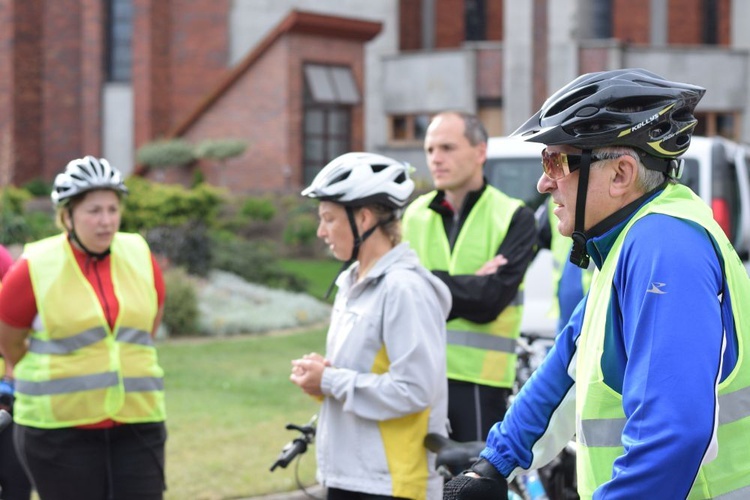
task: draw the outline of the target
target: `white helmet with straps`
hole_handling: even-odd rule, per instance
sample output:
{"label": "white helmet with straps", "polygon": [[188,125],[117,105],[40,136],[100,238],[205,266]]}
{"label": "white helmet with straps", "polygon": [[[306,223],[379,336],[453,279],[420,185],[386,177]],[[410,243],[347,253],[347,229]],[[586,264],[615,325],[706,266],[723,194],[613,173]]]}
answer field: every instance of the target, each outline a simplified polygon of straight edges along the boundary
{"label": "white helmet with straps", "polygon": [[64,171],[56,176],[51,196],[52,201],[55,207],[63,205],[73,197],[92,190],[105,189],[112,190],[121,194],[127,194],[128,190],[123,181],[123,177],[120,171],[103,158],[98,159],[92,156],[85,156],[84,158],[76,159],[69,162]]}
{"label": "white helmet with straps", "polygon": [[353,152],[339,156],[327,164],[317,175],[309,187],[303,190],[301,195],[354,207],[374,204],[384,205],[395,209],[404,208],[414,189],[414,182],[409,176],[410,166],[388,157],[376,154],[361,152]]}

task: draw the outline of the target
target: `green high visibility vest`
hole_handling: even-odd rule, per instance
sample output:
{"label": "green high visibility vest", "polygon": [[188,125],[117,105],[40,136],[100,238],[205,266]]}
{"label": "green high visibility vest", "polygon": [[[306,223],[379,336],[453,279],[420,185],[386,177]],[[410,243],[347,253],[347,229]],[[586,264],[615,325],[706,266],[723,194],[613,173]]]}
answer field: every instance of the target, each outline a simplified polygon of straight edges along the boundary
{"label": "green high visibility vest", "polygon": [[[448,271],[450,275],[473,274],[486,262],[493,258],[506,235],[513,215],[524,202],[507,196],[492,186],[487,186],[472,209],[460,231],[452,252],[440,215],[430,209],[429,205],[436,193],[432,192],[417,198],[406,210],[403,220],[403,230],[404,238],[418,254],[422,263],[427,269]],[[475,323],[462,318],[453,319],[447,323],[447,378],[496,387],[512,388],[515,377],[516,354],[515,350],[522,316],[523,288],[522,283],[514,300],[493,321],[483,324]]]}
{"label": "green high visibility vest", "polygon": [[702,466],[688,498],[693,499],[724,498],[745,498],[750,492],[750,448],[748,444],[750,429],[750,360],[750,308],[744,306],[750,303],[750,280],[744,267],[724,233],[714,220],[710,210],[692,191],[681,185],[670,185],[654,200],[645,206],[631,219],[617,239],[599,274],[595,277],[588,297],[580,341],[577,362],[576,396],[578,449],[577,454],[578,487],[581,498],[591,498],[596,488],[611,479],[614,461],[625,452],[620,441],[626,418],[622,406],[622,397],[605,385],[600,367],[605,333],[606,317],[609,305],[613,279],[622,245],[628,231],[637,220],[650,213],[660,213],[695,222],[710,232],[721,254],[725,275],[733,305],[733,313],[739,345],[738,363],[731,374],[719,384],[718,455],[714,460]]}
{"label": "green high visibility vest", "polygon": [[24,254],[27,259],[40,321],[36,321],[29,338],[28,351],[15,367],[16,395],[14,420],[20,424],[42,428],[58,428],[97,423],[108,418],[125,423],[159,422],[165,419],[163,375],[150,334],[158,308],[150,251],[144,239],[136,234],[117,233],[111,245],[110,265],[113,285],[119,304],[119,312],[114,328],[110,328],[96,293],[80,269],[64,234],[27,245]]}

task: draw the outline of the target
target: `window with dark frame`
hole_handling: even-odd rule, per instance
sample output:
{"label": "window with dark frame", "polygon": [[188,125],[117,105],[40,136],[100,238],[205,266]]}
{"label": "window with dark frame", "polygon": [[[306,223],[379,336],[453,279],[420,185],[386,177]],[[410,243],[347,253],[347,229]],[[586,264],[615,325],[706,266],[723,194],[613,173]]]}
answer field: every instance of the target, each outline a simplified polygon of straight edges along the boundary
{"label": "window with dark frame", "polygon": [[132,78],[132,50],[133,28],[133,0],[105,0],[106,27],[105,38],[105,64],[106,78],[108,82],[130,82]]}
{"label": "window with dark frame", "polygon": [[709,136],[721,136],[736,141],[740,140],[738,124],[739,122],[739,112],[726,112],[704,111],[702,112],[695,112],[695,116],[698,121],[693,133],[694,135]]}
{"label": "window with dark frame", "polygon": [[413,114],[405,114],[391,115],[389,118],[390,127],[389,142],[396,144],[407,144],[411,143],[416,144],[421,144],[425,138],[426,130],[433,115],[426,113],[415,113]]}
{"label": "window with dark frame", "polygon": [[351,108],[362,100],[350,67],[315,64],[306,64],[303,69],[304,77],[302,151],[303,149],[303,181],[305,185],[309,184],[322,167],[335,157],[350,151],[351,147]]}
{"label": "window with dark frame", "polygon": [[703,0],[702,32],[703,43],[709,45],[714,45],[718,44],[718,6],[716,0]]}
{"label": "window with dark frame", "polygon": [[486,0],[465,0],[464,8],[465,22],[465,34],[464,39],[467,41],[481,41],[486,40]]}

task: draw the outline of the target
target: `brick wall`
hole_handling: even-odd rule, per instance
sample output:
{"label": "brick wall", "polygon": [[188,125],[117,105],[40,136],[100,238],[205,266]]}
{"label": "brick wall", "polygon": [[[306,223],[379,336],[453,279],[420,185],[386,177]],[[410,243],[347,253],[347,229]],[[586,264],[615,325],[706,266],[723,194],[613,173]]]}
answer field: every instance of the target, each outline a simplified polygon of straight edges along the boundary
{"label": "brick wall", "polygon": [[503,0],[487,0],[486,9],[487,13],[486,22],[486,36],[487,40],[498,41],[502,41],[504,34],[503,28],[504,18],[503,14],[504,4]]}
{"label": "brick wall", "polygon": [[101,89],[105,79],[103,27],[105,22],[104,3],[100,0],[82,0],[82,15],[81,72],[82,76],[81,95],[81,103],[83,108],[81,112],[81,154],[89,154],[102,155],[102,128]]}
{"label": "brick wall", "polygon": [[45,155],[44,162],[44,175],[50,177],[63,168],[68,160],[79,157],[82,151],[81,128],[82,94],[81,90],[83,82],[81,71],[82,66],[81,21],[81,6],[79,0],[59,0],[54,2],[45,2],[45,8],[41,20],[43,27],[43,38],[42,89],[44,106],[42,124],[42,144]]}
{"label": "brick wall", "polygon": [[436,48],[452,48],[459,47],[463,44],[465,37],[465,24],[464,0],[435,0],[435,44]]}
{"label": "brick wall", "polygon": [[[282,37],[261,56],[182,136],[193,143],[206,138],[232,137],[245,139],[249,144],[248,150],[240,157],[229,159],[224,166],[214,165],[204,161],[200,166],[210,183],[230,188],[235,192],[283,191],[289,187],[284,169],[291,168],[291,188],[298,189],[302,183],[301,161],[302,157],[302,100],[303,80],[302,67],[305,62],[351,66],[359,88],[363,90],[363,48],[361,42],[315,36],[298,33],[290,33]],[[362,149],[364,143],[363,116],[362,106],[355,106],[352,115],[352,150]],[[187,179],[190,171],[183,169],[183,179]]]}
{"label": "brick wall", "polygon": [[42,43],[40,33],[39,19],[42,11],[40,0],[15,0],[5,3],[5,8],[0,9],[0,37],[2,41],[0,81],[2,85],[0,112],[0,118],[2,125],[2,135],[0,144],[5,144],[6,150],[2,152],[2,161],[8,160],[14,167],[12,172],[8,172],[11,182],[21,184],[40,175],[44,156],[41,138],[42,109],[41,68]]}
{"label": "brick wall", "polygon": [[703,0],[673,0],[668,3],[668,37],[667,39],[669,44],[698,44],[702,43],[703,10]]}
{"label": "brick wall", "polygon": [[134,141],[136,147],[166,134],[171,123],[170,58],[169,42],[171,25],[170,12],[171,0],[133,0],[133,52],[132,83],[134,98]]}
{"label": "brick wall", "polygon": [[650,41],[650,0],[613,0],[612,8],[613,30],[613,37],[621,40],[627,43],[638,44],[648,44]]}
{"label": "brick wall", "polygon": [[422,49],[422,0],[399,0],[399,50],[405,51]]}
{"label": "brick wall", "polygon": [[228,29],[230,0],[134,0],[135,15],[133,49],[133,85],[135,100],[135,129],[134,134],[136,147],[164,136],[197,105],[213,87],[226,70],[228,63]]}
{"label": "brick wall", "polygon": [[230,0],[172,0],[172,32],[170,44],[171,85],[172,107],[173,111],[169,126],[172,127],[178,122],[205,97],[206,93],[212,89],[228,67],[229,23]]}

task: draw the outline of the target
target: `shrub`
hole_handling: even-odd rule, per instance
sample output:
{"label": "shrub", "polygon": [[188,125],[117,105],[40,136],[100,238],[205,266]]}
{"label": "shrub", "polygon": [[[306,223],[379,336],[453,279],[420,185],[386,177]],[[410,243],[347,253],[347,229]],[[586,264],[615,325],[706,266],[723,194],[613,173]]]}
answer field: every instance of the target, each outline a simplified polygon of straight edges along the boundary
{"label": "shrub", "polygon": [[60,229],[56,226],[53,212],[31,211],[24,216],[26,231],[27,241],[34,241],[60,233]]}
{"label": "shrub", "polygon": [[166,297],[164,308],[163,323],[171,336],[192,335],[199,333],[198,323],[199,314],[197,294],[192,281],[184,270],[176,266],[165,271],[164,276],[166,291]]}
{"label": "shrub", "polygon": [[28,228],[25,220],[23,216],[9,211],[0,211],[0,244],[9,245],[19,243],[24,243],[30,240],[28,233]]}
{"label": "shrub", "polygon": [[264,221],[270,221],[276,215],[276,208],[272,200],[267,197],[248,197],[243,203],[240,211],[242,215],[246,216],[253,220]]}
{"label": "shrub", "polygon": [[15,188],[11,186],[2,190],[0,194],[0,243],[5,245],[16,244],[21,244],[55,234],[59,231],[54,224],[54,219],[51,212],[36,211],[27,213],[25,206],[26,202],[31,199],[30,193],[24,189]]}
{"label": "shrub", "polygon": [[[0,192],[0,209],[4,212],[9,211],[19,215],[23,215],[25,211],[25,203],[33,197],[31,195],[27,190],[18,188],[9,185]],[[45,194],[49,196],[50,192],[49,191]]]}
{"label": "shrub", "polygon": [[240,239],[228,240],[214,240],[212,267],[235,274],[250,282],[293,291],[304,291],[306,284],[303,279],[283,270],[277,260],[277,253],[275,245],[264,241],[249,241]]}
{"label": "shrub", "polygon": [[51,192],[53,187],[52,183],[40,178],[34,178],[28,182],[23,186],[25,190],[34,196],[40,197],[44,196],[45,197],[49,196]]}
{"label": "shrub", "polygon": [[198,158],[203,158],[223,161],[230,158],[242,155],[247,148],[247,144],[244,140],[236,139],[208,139],[199,143],[195,149],[195,153]]}
{"label": "shrub", "polygon": [[192,163],[196,158],[193,146],[185,140],[179,139],[174,139],[170,140],[159,140],[147,143],[140,147],[136,153],[136,159],[138,163],[155,168],[163,168],[173,166],[183,166]]}
{"label": "shrub", "polygon": [[307,213],[299,213],[291,215],[284,230],[283,239],[284,243],[289,246],[302,253],[312,253],[317,237],[317,232],[318,222],[314,215]]}
{"label": "shrub", "polygon": [[222,190],[203,183],[191,190],[178,185],[167,185],[149,181],[140,177],[129,177],[126,183],[131,192],[125,199],[125,207],[122,218],[122,226],[124,231],[144,231],[155,227],[166,226],[179,227],[193,221],[204,224],[208,227],[214,227],[218,213],[225,200],[225,194]]}
{"label": "shrub", "polygon": [[171,264],[182,267],[190,274],[205,277],[211,268],[211,241],[206,232],[205,225],[198,223],[189,223],[179,227],[173,227],[165,226],[153,228],[146,233],[146,238],[152,251],[168,258]]}

